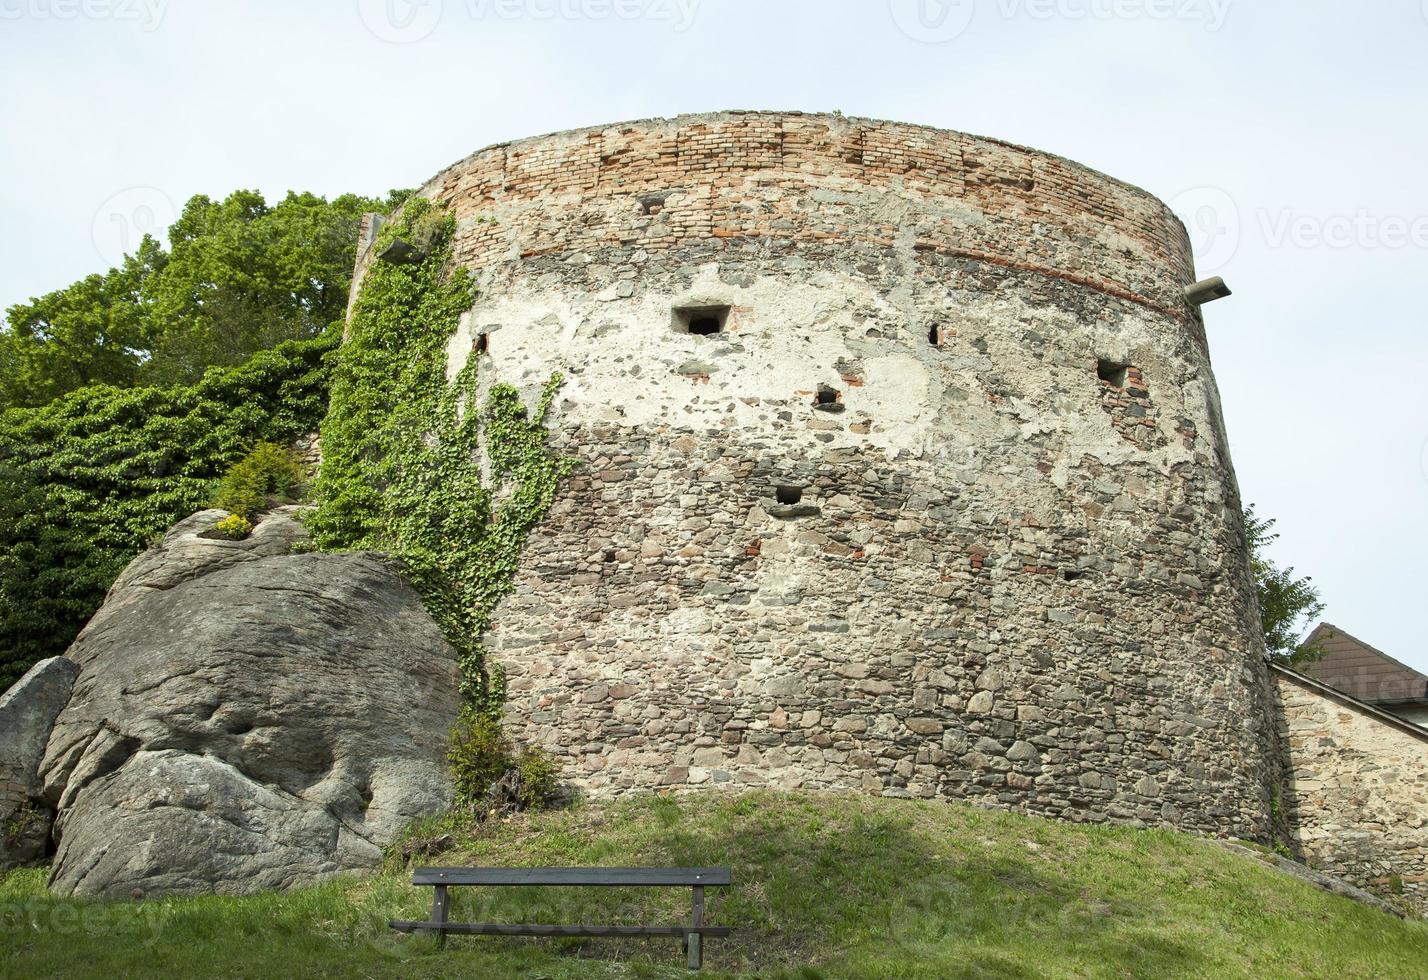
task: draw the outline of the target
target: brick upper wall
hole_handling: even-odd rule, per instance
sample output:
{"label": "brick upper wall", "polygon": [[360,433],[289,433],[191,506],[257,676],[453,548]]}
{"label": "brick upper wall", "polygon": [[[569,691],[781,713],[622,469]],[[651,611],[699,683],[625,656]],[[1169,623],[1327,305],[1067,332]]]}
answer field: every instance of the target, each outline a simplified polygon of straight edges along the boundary
{"label": "brick upper wall", "polygon": [[738,247],[752,240],[787,240],[816,247],[848,238],[910,253],[937,253],[1056,277],[1170,314],[1200,335],[1198,316],[1179,291],[1195,278],[1186,230],[1164,204],[1144,191],[1058,157],[989,139],[924,127],[835,116],[782,113],[722,113],[626,123],[516,141],[480,150],[434,177],[420,192],[452,207],[460,220],[455,254],[461,263],[479,269],[539,256],[610,249],[672,249],[715,242]]}

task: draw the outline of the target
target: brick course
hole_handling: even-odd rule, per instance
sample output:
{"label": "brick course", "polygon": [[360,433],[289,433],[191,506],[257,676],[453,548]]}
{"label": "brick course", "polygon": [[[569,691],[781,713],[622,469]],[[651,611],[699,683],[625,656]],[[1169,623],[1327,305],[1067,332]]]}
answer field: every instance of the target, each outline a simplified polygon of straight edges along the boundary
{"label": "brick course", "polygon": [[[905,222],[863,208],[857,197],[868,189],[886,191],[921,213],[913,230],[915,248],[1052,275],[1182,318],[1194,332],[1199,322],[1178,291],[1193,278],[1189,243],[1180,221],[1154,196],[1064,159],[990,139],[905,124],[798,114],[731,113],[616,125],[503,144],[479,151],[433,178],[420,192],[465,214],[499,218],[499,222],[463,227],[457,258],[476,268],[504,261],[514,249],[523,257],[618,245],[647,250],[702,243],[710,237],[823,242],[854,239],[891,245]],[[653,194],[665,197],[659,214],[643,215],[638,199]]]}

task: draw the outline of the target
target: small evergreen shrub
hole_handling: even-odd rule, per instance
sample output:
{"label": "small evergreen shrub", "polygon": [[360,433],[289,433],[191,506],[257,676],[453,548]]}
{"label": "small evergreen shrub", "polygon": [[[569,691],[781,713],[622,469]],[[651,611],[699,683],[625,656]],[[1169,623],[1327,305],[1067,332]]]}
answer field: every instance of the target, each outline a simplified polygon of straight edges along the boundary
{"label": "small evergreen shrub", "polygon": [[538,749],[526,749],[518,754],[494,715],[467,711],[452,729],[448,757],[452,770],[458,808],[482,818],[494,812],[540,809],[549,805],[558,796],[558,766],[548,754]]}
{"label": "small evergreen shrub", "polygon": [[254,525],[240,514],[231,514],[214,525],[214,530],[223,537],[232,540],[244,540],[252,533]]}
{"label": "small evergreen shrub", "polygon": [[293,449],[271,442],[259,441],[249,453],[230,468],[222,479],[213,501],[214,505],[248,521],[261,511],[299,499],[306,483],[307,474],[301,460]]}
{"label": "small evergreen shrub", "polygon": [[451,732],[448,758],[453,770],[453,777],[458,803],[466,805],[481,799],[491,785],[503,776],[511,764],[511,747],[497,720],[488,715],[461,718]]}
{"label": "small evergreen shrub", "polygon": [[550,754],[538,748],[525,750],[518,759],[517,766],[521,779],[521,803],[523,809],[543,809],[554,803],[560,796],[558,763]]}
{"label": "small evergreen shrub", "polygon": [[450,230],[450,219],[446,212],[439,209],[427,209],[417,206],[408,209],[412,215],[407,231],[413,246],[425,253],[439,251],[446,245]]}

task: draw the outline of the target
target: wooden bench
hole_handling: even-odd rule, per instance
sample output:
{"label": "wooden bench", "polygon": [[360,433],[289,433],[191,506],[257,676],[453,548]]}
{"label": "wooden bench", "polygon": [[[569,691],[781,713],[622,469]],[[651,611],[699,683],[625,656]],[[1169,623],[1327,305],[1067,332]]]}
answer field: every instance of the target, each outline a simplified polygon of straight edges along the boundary
{"label": "wooden bench", "polygon": [[[602,937],[681,936],[690,969],[702,967],[702,938],[729,936],[731,928],[707,926],[704,922],[704,887],[731,885],[731,871],[726,868],[552,868],[520,869],[474,868],[424,868],[415,870],[412,884],[435,887],[431,918],[424,922],[392,921],[390,927],[403,932],[436,932],[443,944],[447,934],[481,935]],[[584,886],[627,887],[688,886],[692,888],[692,923],[688,926],[611,926],[461,923],[448,921],[448,888],[458,886]]]}

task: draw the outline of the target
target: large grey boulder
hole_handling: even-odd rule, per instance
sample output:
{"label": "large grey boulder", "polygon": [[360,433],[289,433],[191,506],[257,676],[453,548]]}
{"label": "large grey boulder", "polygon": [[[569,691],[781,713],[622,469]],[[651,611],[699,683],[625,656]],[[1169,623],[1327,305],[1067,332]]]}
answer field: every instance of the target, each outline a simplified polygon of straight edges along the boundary
{"label": "large grey boulder", "polygon": [[55,722],[40,773],[46,797],[58,811],[51,888],[66,894],[242,893],[301,884],[380,863],[381,849],[408,821],[448,806],[451,793],[445,758],[446,734],[458,711],[459,673],[453,652],[403,576],[378,555],[292,554],[292,546],[306,537],[290,508],[261,520],[250,539],[236,543],[203,536],[223,512],[205,511],[181,523],[121,575],[103,606],[66,655],[81,667],[70,701]]}
{"label": "large grey boulder", "polygon": [[77,663],[62,657],[54,657],[36,664],[0,699],[0,870],[36,862],[45,856],[54,812],[42,801],[38,770],[55,721],[69,699],[73,683],[79,669]]}

